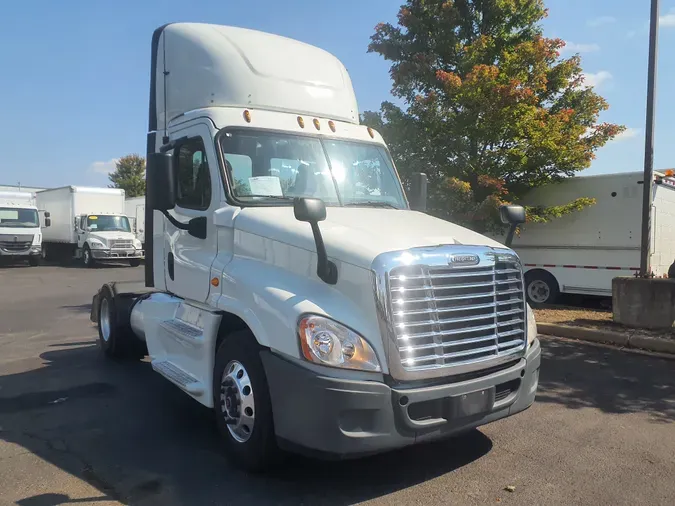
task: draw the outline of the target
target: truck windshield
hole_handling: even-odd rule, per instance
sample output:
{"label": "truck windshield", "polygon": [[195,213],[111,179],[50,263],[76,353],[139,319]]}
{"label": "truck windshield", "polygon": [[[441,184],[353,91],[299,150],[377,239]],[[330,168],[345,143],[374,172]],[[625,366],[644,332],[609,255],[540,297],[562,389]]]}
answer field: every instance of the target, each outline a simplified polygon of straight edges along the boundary
{"label": "truck windshield", "polygon": [[34,228],[39,226],[38,212],[34,209],[26,209],[16,208],[0,207],[0,228]]}
{"label": "truck windshield", "polygon": [[125,216],[101,215],[91,215],[87,217],[87,226],[89,230],[96,231],[117,231],[130,232],[130,227],[128,218]]}
{"label": "truck windshield", "polygon": [[321,198],[328,206],[348,206],[381,207],[403,209],[408,207],[388,152],[383,146],[376,144],[257,131],[226,132],[221,138],[221,145],[235,198],[248,204],[288,201],[295,197]]}

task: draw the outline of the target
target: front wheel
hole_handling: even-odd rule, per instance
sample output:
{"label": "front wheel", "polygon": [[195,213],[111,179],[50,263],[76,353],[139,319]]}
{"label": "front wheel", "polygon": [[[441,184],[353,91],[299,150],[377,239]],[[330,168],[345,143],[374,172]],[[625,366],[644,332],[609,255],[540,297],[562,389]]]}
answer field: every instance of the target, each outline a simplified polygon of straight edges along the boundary
{"label": "front wheel", "polygon": [[35,267],[39,265],[40,261],[40,256],[36,255],[32,255],[30,256],[29,257],[28,262],[31,267]]}
{"label": "front wheel", "polygon": [[132,267],[137,267],[141,264],[140,259],[135,258],[129,260],[129,265]]}
{"label": "front wheel", "polygon": [[213,397],[218,426],[224,441],[227,454],[234,465],[248,471],[262,471],[271,467],[277,462],[280,454],[275,438],[270,395],[266,377],[259,353],[260,349],[251,331],[242,331],[228,335],[219,347],[216,353],[213,382]]}
{"label": "front wheel", "polygon": [[558,299],[560,294],[558,282],[553,275],[545,271],[537,271],[525,274],[526,294],[528,302],[535,306],[547,304],[554,304]]}
{"label": "front wheel", "polygon": [[88,268],[90,268],[94,266],[94,260],[90,249],[88,245],[85,244],[82,254],[83,265]]}

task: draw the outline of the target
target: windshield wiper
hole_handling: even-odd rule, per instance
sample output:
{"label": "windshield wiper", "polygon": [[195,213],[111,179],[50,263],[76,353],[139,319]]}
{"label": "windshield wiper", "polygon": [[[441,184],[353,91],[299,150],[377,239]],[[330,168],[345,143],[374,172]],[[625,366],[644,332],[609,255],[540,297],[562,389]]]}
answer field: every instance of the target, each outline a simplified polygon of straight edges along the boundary
{"label": "windshield wiper", "polygon": [[292,197],[276,195],[259,195],[255,194],[257,195],[245,195],[237,197],[239,198],[265,198],[269,199],[286,200],[293,200],[293,198]]}
{"label": "windshield wiper", "polygon": [[356,207],[375,207],[388,208],[400,210],[398,207],[386,202],[380,201],[359,201],[355,202],[344,203],[345,207],[349,206]]}

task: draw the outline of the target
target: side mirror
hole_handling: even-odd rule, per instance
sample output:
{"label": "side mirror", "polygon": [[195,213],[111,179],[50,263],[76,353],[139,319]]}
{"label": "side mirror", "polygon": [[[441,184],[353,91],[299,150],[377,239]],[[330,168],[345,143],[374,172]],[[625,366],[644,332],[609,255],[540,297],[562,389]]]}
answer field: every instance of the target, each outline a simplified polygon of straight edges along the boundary
{"label": "side mirror", "polygon": [[50,218],[50,212],[46,211],[44,213],[45,218]]}
{"label": "side mirror", "polygon": [[206,239],[207,235],[207,218],[204,216],[199,216],[191,219],[188,223],[187,232],[194,237],[201,239]]}
{"label": "side mirror", "polygon": [[51,219],[48,217],[46,217],[44,221],[44,224],[45,228],[51,226]]}
{"label": "side mirror", "polygon": [[524,207],[517,205],[502,205],[499,210],[502,223],[509,225],[509,230],[504,244],[508,247],[511,246],[515,232],[518,226],[526,222],[526,213]]}
{"label": "side mirror", "polygon": [[411,209],[422,212],[426,212],[427,208],[427,190],[428,180],[426,174],[422,173],[413,173],[410,183],[410,193],[409,200]]}
{"label": "side mirror", "polygon": [[176,177],[174,168],[172,155],[168,153],[152,153],[147,156],[146,179],[146,202],[152,210],[167,211],[174,208],[176,203]]}
{"label": "side mirror", "polygon": [[307,222],[310,224],[314,237],[317,253],[318,260],[317,265],[317,273],[318,277],[328,284],[333,285],[337,283],[338,275],[337,266],[332,262],[328,260],[326,249],[318,223],[326,219],[326,209],[325,204],[321,199],[305,198],[294,198],[294,213],[295,217],[298,221]]}

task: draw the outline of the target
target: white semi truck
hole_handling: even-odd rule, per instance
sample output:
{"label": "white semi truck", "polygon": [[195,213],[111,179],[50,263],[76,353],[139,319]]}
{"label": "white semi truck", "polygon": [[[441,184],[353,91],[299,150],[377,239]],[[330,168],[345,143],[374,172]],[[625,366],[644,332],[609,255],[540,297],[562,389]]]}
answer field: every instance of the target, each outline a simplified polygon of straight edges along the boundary
{"label": "white semi truck", "polygon": [[[294,40],[241,28],[176,22],[157,29],[153,35],[147,166],[146,229],[148,233],[144,283],[106,283],[93,298],[91,319],[98,324],[100,346],[112,357],[149,355],[153,369],[202,404],[215,410],[228,456],[244,469],[262,469],[274,462],[280,449],[306,451],[315,455],[353,457],[447,437],[522,411],[532,405],[538,385],[540,350],[533,313],[525,303],[520,259],[510,248],[464,228],[411,209],[425,209],[426,177],[419,174],[406,198],[383,138],[375,131],[360,124],[354,92],[346,68],[330,53]],[[513,229],[526,218],[522,207],[505,206],[501,214]]]}
{"label": "white semi truck", "polygon": [[[34,193],[12,191],[0,191],[0,259],[20,260],[27,260],[31,266],[38,266],[41,254],[42,237],[39,214]],[[51,224],[48,213],[45,218],[45,228]]]}
{"label": "white semi truck", "polygon": [[118,261],[123,260],[128,261],[131,266],[138,266],[145,255],[141,243],[131,231],[129,221],[125,214],[125,198],[124,190],[111,188],[96,188],[76,186],[68,186],[37,192],[37,202],[40,209],[50,213],[52,227],[43,229],[43,241],[42,254],[45,259],[80,259],[85,267],[91,267],[97,262]]}
{"label": "white semi truck", "polygon": [[142,244],[145,248],[145,197],[132,197],[125,200],[125,211],[130,223],[131,228],[136,237]]}

